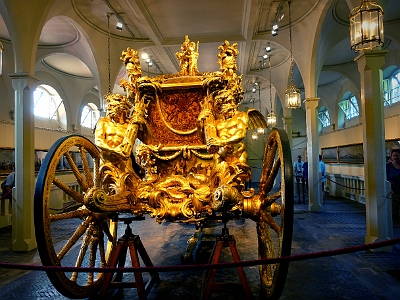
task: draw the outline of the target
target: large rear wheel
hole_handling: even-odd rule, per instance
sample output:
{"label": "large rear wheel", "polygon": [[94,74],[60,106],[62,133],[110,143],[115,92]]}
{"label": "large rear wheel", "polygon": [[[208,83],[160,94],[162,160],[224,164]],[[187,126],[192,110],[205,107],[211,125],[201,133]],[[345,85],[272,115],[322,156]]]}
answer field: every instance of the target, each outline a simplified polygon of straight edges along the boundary
{"label": "large rear wheel", "polygon": [[[78,135],[74,135],[61,138],[51,147],[40,168],[36,185],[34,199],[35,227],[38,249],[43,266],[106,267],[110,259],[115,246],[117,231],[117,223],[112,221],[110,215],[106,213],[95,213],[87,209],[83,203],[84,195],[91,188],[100,186],[99,174],[100,154],[96,146],[86,138]],[[100,288],[104,273],[98,272],[62,272],[47,271],[48,276],[51,282],[60,293],[69,298],[86,298],[98,292]],[[62,173],[64,180],[57,178],[56,170],[60,163],[68,165],[68,170]],[[67,203],[68,207],[60,207],[60,203]]]}
{"label": "large rear wheel", "polygon": [[[276,258],[290,255],[291,251],[291,247],[293,224],[293,176],[291,154],[290,147],[287,135],[284,130],[274,128],[271,132],[266,145],[263,159],[262,170],[259,189],[259,199],[261,203],[257,224],[258,244],[258,253],[260,259]],[[287,261],[273,264],[263,265],[260,266],[261,291],[263,298],[272,299],[278,299],[283,291],[287,275],[289,264]]]}

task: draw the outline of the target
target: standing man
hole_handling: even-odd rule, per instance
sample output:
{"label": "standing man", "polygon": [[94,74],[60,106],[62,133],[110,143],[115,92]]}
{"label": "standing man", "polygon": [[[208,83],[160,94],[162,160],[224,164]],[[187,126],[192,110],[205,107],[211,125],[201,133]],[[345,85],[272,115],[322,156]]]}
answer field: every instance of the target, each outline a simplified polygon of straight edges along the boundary
{"label": "standing man", "polygon": [[321,177],[322,189],[322,194],[323,204],[325,204],[324,195],[324,184],[326,180],[325,165],[323,161],[322,160],[322,155],[319,155],[319,172],[321,173],[322,179]]}
{"label": "standing man", "polygon": [[1,184],[2,186],[2,190],[0,198],[0,200],[5,200],[5,199],[9,200],[9,209],[11,213],[12,197],[12,189],[15,185],[15,171],[12,171],[7,177],[5,181]]}
{"label": "standing man", "polygon": [[304,197],[306,193],[308,193],[309,186],[308,185],[308,157],[305,158],[307,159],[303,164],[303,168],[302,166],[303,172],[302,182],[303,192]]}
{"label": "standing man", "polygon": [[[303,166],[304,162],[302,160],[302,156],[298,154],[297,161],[295,161],[293,165],[296,182],[299,200],[299,204],[301,204],[300,193],[300,182],[302,181],[303,173]],[[304,184],[303,187],[303,204],[305,204],[304,188]]]}

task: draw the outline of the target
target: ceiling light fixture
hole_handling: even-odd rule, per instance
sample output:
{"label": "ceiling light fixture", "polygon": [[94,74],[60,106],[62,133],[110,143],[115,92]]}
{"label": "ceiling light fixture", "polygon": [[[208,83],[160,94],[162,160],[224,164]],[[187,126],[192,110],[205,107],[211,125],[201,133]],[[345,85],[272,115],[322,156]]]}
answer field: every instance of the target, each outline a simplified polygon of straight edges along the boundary
{"label": "ceiling light fixture", "polygon": [[[259,111],[262,115],[261,106],[261,87],[260,83],[256,82],[255,84],[258,88],[259,107]],[[264,133],[264,128],[262,127],[258,127],[257,130],[257,135],[263,135]]]}
{"label": "ceiling light fixture", "polygon": [[256,132],[255,130],[252,134],[252,136],[251,136],[253,140],[258,140],[257,130]]}
{"label": "ceiling light fixture", "polygon": [[[251,137],[253,141],[258,140],[258,137],[257,130],[256,128],[255,131],[254,130]],[[253,84],[252,92],[254,93],[256,92],[257,80],[259,78],[256,78],[256,80]],[[253,110],[255,107],[255,100],[253,96],[251,96],[251,100],[253,100]]]}
{"label": "ceiling light fixture", "polygon": [[285,107],[289,109],[296,109],[300,107],[301,107],[301,97],[300,90],[295,87],[294,82],[293,70],[294,66],[293,58],[292,43],[292,34],[291,13],[291,1],[288,1],[289,11],[289,26],[290,48],[290,53],[291,67],[290,69],[291,83],[290,87],[285,91]]}
{"label": "ceiling light fixture", "polygon": [[269,60],[269,82],[270,100],[270,111],[268,115],[267,116],[267,122],[268,126],[273,127],[277,126],[276,125],[276,116],[272,109],[272,75],[270,57]]}
{"label": "ceiling light fixture", "polygon": [[116,29],[120,31],[122,31],[122,28],[123,26],[121,22],[118,22],[116,26]]}
{"label": "ceiling light fixture", "polygon": [[277,11],[275,15],[275,17],[272,24],[273,24],[271,32],[271,34],[273,37],[278,35],[278,31],[279,27],[277,23],[281,21],[282,20],[284,16],[281,12],[283,8],[283,4],[285,0],[281,0],[277,9]]}
{"label": "ceiling light fixture", "polygon": [[112,14],[113,13],[108,13],[106,14],[107,18],[107,48],[108,66],[108,91],[106,95],[104,95],[104,99],[108,99],[106,98],[112,93],[111,90],[111,60],[110,37],[111,39],[110,32],[110,17]]}
{"label": "ceiling light fixture", "polygon": [[268,42],[267,47],[266,46],[265,50],[267,53],[271,52],[270,42]]}
{"label": "ceiling light fixture", "polygon": [[375,2],[371,2],[367,0],[360,0],[361,4],[360,6],[354,8],[349,15],[350,27],[350,48],[356,51],[365,50],[371,50],[376,47],[382,47],[384,44],[383,8]]}

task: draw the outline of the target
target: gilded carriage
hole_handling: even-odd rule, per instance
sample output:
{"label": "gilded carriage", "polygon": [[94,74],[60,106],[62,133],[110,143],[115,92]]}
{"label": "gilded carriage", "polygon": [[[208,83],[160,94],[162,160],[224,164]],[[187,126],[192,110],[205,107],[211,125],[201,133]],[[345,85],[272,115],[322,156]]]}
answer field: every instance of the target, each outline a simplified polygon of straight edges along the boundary
{"label": "gilded carriage", "polygon": [[[237,46],[226,41],[219,47],[218,62],[220,70],[216,72],[200,73],[197,69],[198,54],[195,43],[186,38],[177,57],[180,62],[180,73],[150,78],[142,75],[137,51],[129,48],[122,53],[121,59],[126,65],[128,79],[120,82],[127,95],[107,94],[107,115],[98,121],[94,144],[81,135],[72,135],[60,139],[51,147],[40,169],[35,191],[35,227],[39,252],[44,265],[64,267],[68,251],[80,243],[80,249],[75,266],[106,267],[115,248],[117,231],[118,215],[127,213],[138,217],[148,214],[159,222],[169,221],[202,224],[217,216],[226,221],[231,219],[248,218],[256,223],[258,239],[258,257],[264,259],[290,255],[293,211],[292,167],[288,141],[285,131],[273,128],[266,143],[259,188],[257,192],[252,188],[246,188],[246,182],[251,179],[251,170],[247,163],[247,154],[243,140],[248,129],[267,126],[260,112],[254,109],[244,112],[237,110],[242,98],[241,76],[236,75]],[[61,272],[49,273],[49,278],[60,293],[71,298],[89,297],[99,291],[104,276],[103,272],[71,273]],[[267,298],[276,298],[280,296],[286,279],[288,262],[260,266],[261,287]],[[52,238],[52,221],[76,218],[83,220],[63,246],[56,245]],[[51,190],[55,185],[79,205],[71,210],[56,214],[51,208]],[[77,192],[59,180],[56,175],[56,167],[62,157],[68,162],[80,188]],[[71,154],[72,149],[79,151],[83,167],[78,167]]]}

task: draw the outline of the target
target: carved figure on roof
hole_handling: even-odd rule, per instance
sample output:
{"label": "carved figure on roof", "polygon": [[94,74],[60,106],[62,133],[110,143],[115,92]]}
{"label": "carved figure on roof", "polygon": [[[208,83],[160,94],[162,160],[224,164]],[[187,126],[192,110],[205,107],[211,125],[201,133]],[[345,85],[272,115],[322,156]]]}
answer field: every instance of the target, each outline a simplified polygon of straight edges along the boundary
{"label": "carved figure on roof", "polygon": [[176,57],[180,62],[180,70],[179,74],[185,76],[194,76],[199,74],[197,66],[197,60],[199,55],[198,50],[198,46],[199,42],[197,42],[197,50],[196,47],[196,43],[191,41],[190,40],[188,36],[186,34],[184,43],[181,46],[181,51],[176,53]]}
{"label": "carved figure on roof", "polygon": [[127,50],[123,50],[120,60],[124,62],[128,76],[128,81],[121,79],[120,86],[124,89],[127,94],[128,99],[132,101],[136,92],[136,82],[142,75],[142,71],[138,54],[138,51],[135,50],[128,47]]}

